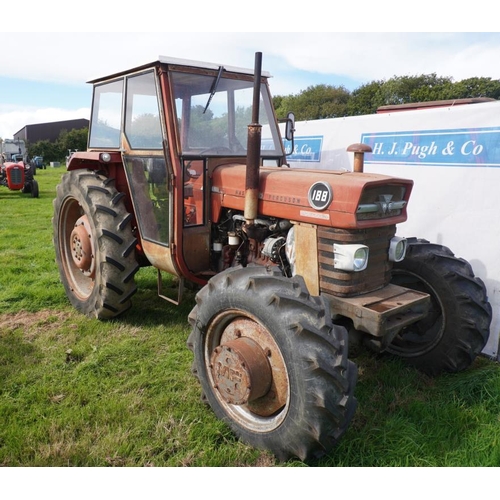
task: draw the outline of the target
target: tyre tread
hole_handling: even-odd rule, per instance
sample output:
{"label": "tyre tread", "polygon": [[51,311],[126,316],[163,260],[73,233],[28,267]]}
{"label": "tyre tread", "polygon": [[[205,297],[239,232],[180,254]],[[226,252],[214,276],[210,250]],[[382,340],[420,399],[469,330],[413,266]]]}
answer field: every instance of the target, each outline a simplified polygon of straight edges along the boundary
{"label": "tyre tread", "polygon": [[[195,354],[193,373],[202,385],[202,397],[208,397],[216,414],[227,422],[238,436],[253,446],[269,449],[282,461],[296,456],[302,460],[316,458],[329,452],[345,432],[354,413],[357,403],[353,393],[356,380],[357,366],[347,359],[347,333],[344,328],[332,324],[328,304],[323,298],[310,296],[302,278],[284,278],[280,272],[256,266],[249,266],[245,268],[234,268],[215,276],[197,294],[196,303],[188,318],[192,329],[187,341],[188,348]],[[215,398],[209,394],[211,388],[206,384],[202,359],[203,337],[211,318],[222,308],[242,308],[249,307],[253,315],[266,308],[263,317],[279,317],[288,348],[293,350],[297,366],[289,367],[307,388],[302,395],[294,395],[300,408],[295,418],[285,418],[279,429],[263,434],[248,431],[243,427],[227,418],[223,410],[214,403]]]}
{"label": "tyre tread", "polygon": [[114,179],[106,177],[103,173],[89,170],[77,170],[65,174],[56,189],[56,197],[53,203],[54,207],[53,225],[54,229],[54,243],[59,263],[62,258],[59,247],[59,240],[63,238],[59,233],[58,220],[66,200],[74,199],[84,208],[84,212],[91,221],[96,240],[96,253],[100,255],[96,265],[97,272],[94,286],[88,297],[82,298],[74,293],[70,282],[71,278],[65,275],[64,267],[60,264],[60,276],[70,300],[75,307],[84,314],[102,319],[109,319],[125,312],[131,305],[130,298],[137,290],[133,277],[139,268],[134,251],[137,241],[132,232],[130,222],[132,217],[125,208],[124,194],[117,191],[114,185]]}
{"label": "tyre tread", "polygon": [[[443,338],[430,353],[406,359],[412,364],[431,375],[436,375],[442,372],[457,372],[466,369],[482,351],[488,339],[492,315],[492,309],[487,297],[486,287],[481,279],[475,276],[472,267],[468,261],[458,257],[447,247],[422,240],[413,239],[409,243],[407,257],[400,263],[395,265],[395,269],[408,270],[412,273],[424,275],[437,284],[434,288],[447,289],[441,298],[441,302],[451,308],[447,315]],[[389,347],[388,351],[398,355],[394,348]],[[399,353],[403,358],[405,353]]]}

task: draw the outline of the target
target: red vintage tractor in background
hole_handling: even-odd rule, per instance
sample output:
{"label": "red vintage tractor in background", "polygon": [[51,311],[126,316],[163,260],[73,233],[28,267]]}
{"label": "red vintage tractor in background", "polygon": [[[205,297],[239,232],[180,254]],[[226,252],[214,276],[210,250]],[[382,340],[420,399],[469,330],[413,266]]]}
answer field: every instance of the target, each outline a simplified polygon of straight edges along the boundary
{"label": "red vintage tractor in background", "polygon": [[21,158],[19,161],[11,161],[1,162],[0,167],[0,185],[5,186],[10,190],[15,191],[21,190],[24,193],[30,193],[33,198],[39,198],[39,189],[37,181],[34,178],[34,170],[30,163],[26,162]]}

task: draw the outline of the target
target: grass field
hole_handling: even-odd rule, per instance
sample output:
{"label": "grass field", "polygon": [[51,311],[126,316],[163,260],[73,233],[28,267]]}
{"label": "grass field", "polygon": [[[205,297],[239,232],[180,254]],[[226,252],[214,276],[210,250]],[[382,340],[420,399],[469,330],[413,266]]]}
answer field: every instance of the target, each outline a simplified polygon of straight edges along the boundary
{"label": "grass field", "polygon": [[134,297],[134,307],[117,321],[101,322],[83,317],[71,308],[59,280],[52,242],[51,216],[55,187],[64,171],[61,167],[37,172],[40,194],[38,200],[0,186],[0,466],[216,466],[361,467],[422,466],[459,467],[500,466],[500,365],[483,357],[479,357],[468,372],[431,379],[396,360],[361,352],[354,358],[360,368],[356,393],[360,404],[351,426],[338,447],[330,455],[317,462],[304,464],[298,461],[280,464],[268,453],[256,450],[238,441],[201,401],[199,385],[190,372],[192,356],[186,345],[189,329],[187,317],[194,304],[194,294],[189,291],[181,307],[175,307],[157,297],[155,272],[150,268],[141,269],[137,276],[138,292]]}

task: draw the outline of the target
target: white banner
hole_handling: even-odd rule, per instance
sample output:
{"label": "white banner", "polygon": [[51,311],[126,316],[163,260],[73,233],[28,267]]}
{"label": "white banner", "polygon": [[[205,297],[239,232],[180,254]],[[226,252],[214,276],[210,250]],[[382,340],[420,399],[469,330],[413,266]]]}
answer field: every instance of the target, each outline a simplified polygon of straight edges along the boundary
{"label": "white banner", "polygon": [[500,311],[500,223],[496,216],[500,211],[496,204],[500,197],[500,101],[408,111],[401,111],[372,115],[301,122],[297,122],[293,154],[289,158],[290,167],[352,171],[353,154],[346,151],[348,145],[362,143],[372,146],[372,153],[365,154],[365,171],[412,179],[414,184],[408,210],[408,221],[398,227],[399,236],[424,238],[432,242],[447,246],[459,257],[466,259],[471,264],[476,275],[484,281],[493,311],[490,338],[483,352],[499,361]]}

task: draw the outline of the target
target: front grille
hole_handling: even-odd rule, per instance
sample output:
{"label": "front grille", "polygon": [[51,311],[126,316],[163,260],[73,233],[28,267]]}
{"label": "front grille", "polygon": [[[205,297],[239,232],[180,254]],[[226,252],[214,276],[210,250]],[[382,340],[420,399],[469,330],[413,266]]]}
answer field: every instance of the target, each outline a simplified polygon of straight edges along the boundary
{"label": "front grille", "polygon": [[[392,264],[388,259],[388,252],[390,240],[396,234],[396,226],[392,225],[379,228],[374,228],[362,230],[344,230],[332,228],[318,228],[318,240],[320,291],[342,297],[348,297],[365,293],[382,288],[390,282]],[[334,243],[341,244],[363,244],[369,247],[369,260],[367,268],[360,272],[349,272],[334,269],[333,264],[334,260],[333,247]]]}
{"label": "front grille", "polygon": [[387,185],[383,185],[370,187],[364,190],[358,206],[357,220],[373,220],[392,217],[400,215],[406,203],[404,199],[406,192],[405,186],[399,185]]}
{"label": "front grille", "polygon": [[15,184],[22,184],[23,182],[23,170],[24,169],[15,167],[10,170],[10,178],[12,183]]}

